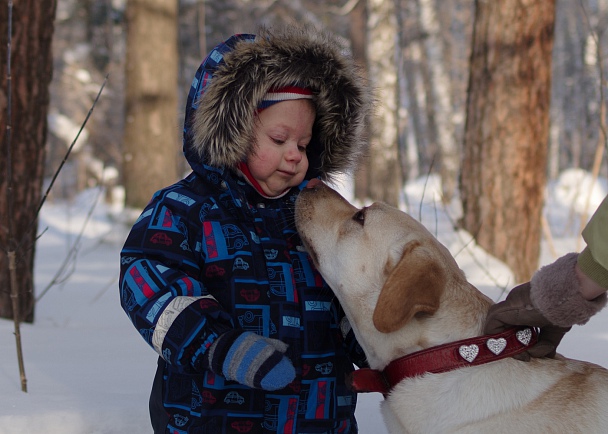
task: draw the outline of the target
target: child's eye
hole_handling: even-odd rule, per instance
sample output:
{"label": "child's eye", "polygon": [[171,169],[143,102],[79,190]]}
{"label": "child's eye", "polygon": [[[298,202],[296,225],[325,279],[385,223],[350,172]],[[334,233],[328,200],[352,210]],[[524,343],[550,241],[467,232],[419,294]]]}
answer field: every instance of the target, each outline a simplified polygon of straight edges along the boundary
{"label": "child's eye", "polygon": [[277,144],[280,145],[284,144],[285,142],[286,141],[280,138],[272,138],[272,141]]}
{"label": "child's eye", "polygon": [[307,145],[299,145],[298,147],[299,151],[303,153],[307,151]]}

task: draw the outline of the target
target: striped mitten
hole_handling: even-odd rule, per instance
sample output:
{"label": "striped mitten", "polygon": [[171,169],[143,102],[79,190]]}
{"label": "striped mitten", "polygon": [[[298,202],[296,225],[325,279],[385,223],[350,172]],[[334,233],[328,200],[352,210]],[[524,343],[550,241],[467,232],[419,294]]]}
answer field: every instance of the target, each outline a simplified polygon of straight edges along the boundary
{"label": "striped mitten", "polygon": [[233,330],[220,335],[207,350],[207,361],[212,372],[223,376],[229,380],[236,381],[249,387],[271,391],[281,389],[285,387],[295,379],[295,370],[291,362],[284,354],[287,348],[287,344],[275,339],[266,338],[251,332],[245,332],[241,330]]}

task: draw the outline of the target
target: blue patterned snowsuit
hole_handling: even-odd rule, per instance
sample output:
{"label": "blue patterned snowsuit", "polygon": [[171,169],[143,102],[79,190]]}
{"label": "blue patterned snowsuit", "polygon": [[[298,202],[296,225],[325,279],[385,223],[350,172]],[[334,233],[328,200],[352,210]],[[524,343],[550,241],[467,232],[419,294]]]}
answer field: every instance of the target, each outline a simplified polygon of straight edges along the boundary
{"label": "blue patterned snowsuit", "polygon": [[[344,378],[353,369],[352,362],[363,364],[364,357],[355,341],[344,342],[339,326],[343,313],[332,293],[312,265],[295,230],[293,210],[299,188],[294,188],[281,199],[265,199],[231,170],[207,166],[188,149],[190,123],[186,121],[184,150],[193,172],[183,180],[156,193],[133,227],[121,253],[120,297],[122,306],[143,338],[161,355],[150,401],[150,408],[155,432],[186,433],[357,433],[354,415],[356,396],[346,388]],[[296,379],[285,389],[273,392],[252,389],[204,370],[201,361],[206,350],[219,334],[235,328],[251,331],[290,344],[286,354],[293,363],[297,373]],[[204,63],[199,70],[188,100],[186,119],[190,117],[209,65]]]}

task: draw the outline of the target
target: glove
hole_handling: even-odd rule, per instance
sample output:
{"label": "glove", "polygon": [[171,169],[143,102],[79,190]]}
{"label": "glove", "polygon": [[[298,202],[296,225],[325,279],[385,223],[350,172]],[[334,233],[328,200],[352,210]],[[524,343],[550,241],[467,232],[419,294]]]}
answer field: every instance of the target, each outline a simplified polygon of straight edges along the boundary
{"label": "glove", "polygon": [[521,285],[513,289],[504,301],[491,307],[486,320],[485,332],[490,334],[499,332],[510,326],[525,325],[540,328],[539,339],[537,344],[525,353],[521,353],[518,358],[522,360],[529,360],[529,356],[538,357],[554,357],[557,347],[565,334],[575,324],[583,325],[606,305],[607,299],[606,292],[591,300],[586,300],[583,296],[581,290],[581,281],[576,270],[579,255],[575,253],[570,253],[561,257],[552,263],[543,267],[535,273],[530,282]]}
{"label": "glove", "polygon": [[264,337],[251,332],[245,332],[241,330],[234,330],[221,334],[207,350],[207,361],[209,369],[216,374],[224,376],[228,380],[232,380],[253,388],[272,391],[284,388],[295,379],[295,370],[291,362],[284,354],[287,349],[288,345],[281,341]]}
{"label": "glove", "polygon": [[556,349],[565,334],[569,331],[571,327],[562,327],[552,324],[533,304],[530,297],[531,284],[528,282],[513,288],[505,300],[490,307],[486,321],[485,334],[497,334],[513,326],[528,326],[540,328],[538,342],[526,351],[515,356],[516,359],[527,361],[532,357],[555,357]]}

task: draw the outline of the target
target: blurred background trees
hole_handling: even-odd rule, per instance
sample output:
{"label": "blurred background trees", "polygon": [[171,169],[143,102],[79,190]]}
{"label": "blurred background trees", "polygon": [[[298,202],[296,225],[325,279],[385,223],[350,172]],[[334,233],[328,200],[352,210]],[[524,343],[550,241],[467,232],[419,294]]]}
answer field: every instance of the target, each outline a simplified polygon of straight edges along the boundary
{"label": "blurred background trees", "polygon": [[[608,176],[607,164],[597,150],[605,147],[600,125],[603,104],[601,74],[607,63],[604,47],[608,0],[527,0],[496,2],[468,0],[168,0],[56,0],[57,11],[40,6],[46,32],[54,31],[52,51],[25,51],[21,41],[14,49],[13,81],[44,87],[40,59],[51,53],[53,70],[48,111],[43,96],[25,110],[30,116],[14,135],[38,133],[38,141],[46,137],[46,154],[38,144],[33,155],[27,149],[35,140],[14,141],[22,153],[46,158],[38,167],[46,181],[54,173],[86,115],[106,75],[110,78],[89,122],[52,191],[53,198],[69,200],[91,186],[105,185],[108,200],[123,201],[137,210],[161,186],[171,183],[189,170],[181,155],[181,127],[184,105],[192,77],[209,49],[236,32],[255,32],[259,26],[280,23],[303,24],[332,31],[346,52],[351,52],[364,69],[375,92],[376,108],[368,126],[372,150],[355,177],[355,196],[360,203],[379,199],[404,207],[403,183],[436,173],[441,179],[443,203],[463,200],[461,224],[489,251],[511,266],[518,279],[525,280],[537,266],[544,186],[567,168],[578,168]],[[6,116],[6,79],[5,74],[6,2],[0,2],[2,88],[0,92],[0,127]],[[5,305],[4,266],[0,272],[0,315],[11,310]],[[21,1],[18,6],[56,3],[50,0]],[[531,89],[544,95],[521,103]],[[0,166],[2,183],[6,183],[6,166]],[[33,170],[19,184],[38,177]],[[32,250],[23,265],[32,268]],[[1,265],[8,245],[2,240]],[[520,127],[525,120],[539,129]],[[9,216],[1,208],[3,226]],[[552,34],[552,49],[545,38]],[[32,192],[26,200],[37,199]],[[5,192],[0,193],[0,208]]]}

